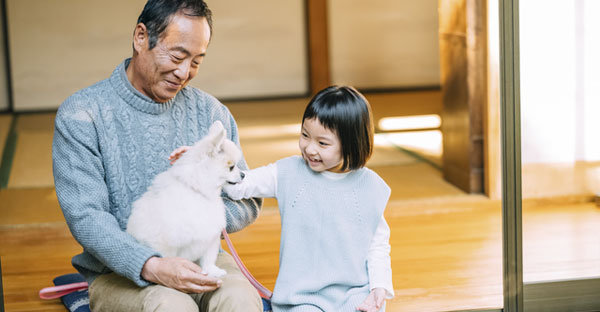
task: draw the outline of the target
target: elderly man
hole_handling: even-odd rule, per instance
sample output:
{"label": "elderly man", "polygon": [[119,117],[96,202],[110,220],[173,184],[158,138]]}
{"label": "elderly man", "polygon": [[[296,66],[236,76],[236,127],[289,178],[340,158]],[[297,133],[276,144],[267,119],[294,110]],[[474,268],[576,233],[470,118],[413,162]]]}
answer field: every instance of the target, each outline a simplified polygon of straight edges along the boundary
{"label": "elderly man", "polygon": [[[73,264],[89,281],[90,305],[94,311],[261,311],[260,297],[236,267],[230,255],[220,251],[216,264],[229,273],[220,279],[206,276],[198,265],[182,258],[165,257],[138,242],[125,231],[132,204],[147,188],[154,176],[167,169],[169,153],[177,147],[195,142],[205,135],[212,122],[219,120],[225,125],[229,138],[239,145],[237,126],[228,109],[211,95],[187,85],[195,77],[207,51],[212,31],[211,11],[202,0],[148,0],[140,16],[133,34],[133,56],[117,66],[110,77],[71,95],[60,107],[56,116],[53,146],[53,161],[56,192],[66,220],[74,237],[83,246],[83,252],[72,259]],[[259,200],[232,201],[224,197],[227,208],[227,231],[238,231],[255,220],[261,205]],[[243,160],[238,165],[243,169],[248,169]]]}

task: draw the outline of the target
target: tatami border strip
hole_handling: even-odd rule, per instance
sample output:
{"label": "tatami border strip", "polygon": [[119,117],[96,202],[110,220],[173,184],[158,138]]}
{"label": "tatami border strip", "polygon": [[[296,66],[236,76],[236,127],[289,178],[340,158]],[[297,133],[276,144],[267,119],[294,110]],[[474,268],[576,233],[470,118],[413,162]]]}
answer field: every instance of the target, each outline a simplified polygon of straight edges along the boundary
{"label": "tatami border strip", "polygon": [[10,129],[7,136],[2,157],[0,164],[0,189],[4,189],[7,188],[9,180],[14,156],[16,150],[17,138],[17,134],[16,127],[18,116],[14,114],[11,122]]}

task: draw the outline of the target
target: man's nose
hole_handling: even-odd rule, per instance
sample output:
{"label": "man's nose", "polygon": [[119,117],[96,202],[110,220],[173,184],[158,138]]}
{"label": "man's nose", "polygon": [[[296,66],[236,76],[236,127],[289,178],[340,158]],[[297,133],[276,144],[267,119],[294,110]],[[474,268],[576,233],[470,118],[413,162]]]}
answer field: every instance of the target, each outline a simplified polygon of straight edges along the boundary
{"label": "man's nose", "polygon": [[190,67],[191,67],[189,62],[182,62],[182,63],[178,65],[174,72],[174,74],[179,80],[184,81],[188,79],[190,71]]}

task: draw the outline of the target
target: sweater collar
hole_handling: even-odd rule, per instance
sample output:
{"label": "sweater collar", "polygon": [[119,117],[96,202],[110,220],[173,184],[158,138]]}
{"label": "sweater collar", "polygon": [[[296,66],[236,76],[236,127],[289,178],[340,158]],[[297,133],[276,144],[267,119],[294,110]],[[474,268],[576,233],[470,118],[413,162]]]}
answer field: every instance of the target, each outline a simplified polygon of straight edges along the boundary
{"label": "sweater collar", "polygon": [[351,173],[351,171],[340,173],[332,172],[328,171],[324,171],[320,173],[326,178],[330,180],[340,180],[344,178]]}
{"label": "sweater collar", "polygon": [[342,187],[346,187],[353,184],[360,180],[366,169],[365,167],[349,171],[351,172],[343,173],[321,172],[316,172],[311,169],[306,162],[301,156],[296,156],[301,159],[304,165],[303,167],[308,171],[310,175],[321,181],[325,181],[332,187],[337,186]]}
{"label": "sweater collar", "polygon": [[164,103],[159,103],[154,101],[135,88],[133,86],[127,77],[126,70],[130,62],[131,58],[127,58],[114,70],[110,78],[110,81],[113,87],[122,99],[137,110],[150,114],[158,115],[168,110],[174,102],[175,97]]}

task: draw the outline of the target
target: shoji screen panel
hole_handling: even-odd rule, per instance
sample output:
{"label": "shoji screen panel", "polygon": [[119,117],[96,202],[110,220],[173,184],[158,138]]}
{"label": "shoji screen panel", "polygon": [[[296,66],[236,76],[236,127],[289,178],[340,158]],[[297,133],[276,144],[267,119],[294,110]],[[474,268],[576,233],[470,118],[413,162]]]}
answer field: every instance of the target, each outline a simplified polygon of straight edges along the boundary
{"label": "shoji screen panel", "polygon": [[7,0],[7,11],[13,90],[14,110],[19,111],[46,110],[55,108],[73,92],[108,77],[116,66],[132,53],[131,38],[137,18],[145,1],[139,0],[122,1],[118,0],[92,1],[86,0]]}
{"label": "shoji screen panel", "polygon": [[214,14],[214,34],[206,58],[198,75],[191,84],[222,98],[239,98],[302,95],[308,92],[308,72],[304,6],[304,0],[214,0],[209,2]]}
{"label": "shoji screen panel", "polygon": [[413,1],[409,0],[374,0],[370,1],[354,0],[328,0],[331,74],[333,83],[350,84],[360,88],[406,88],[426,86],[436,86],[440,84],[438,31],[438,0]]}

